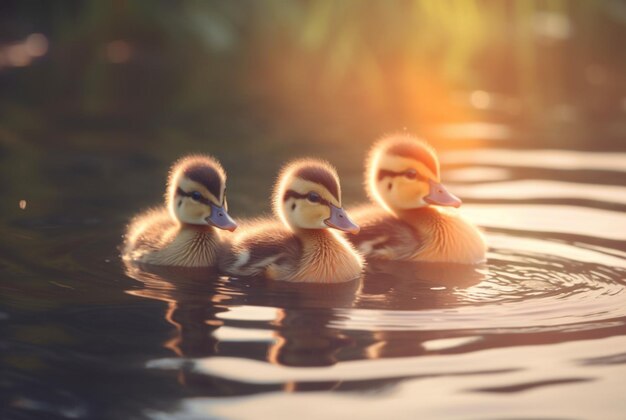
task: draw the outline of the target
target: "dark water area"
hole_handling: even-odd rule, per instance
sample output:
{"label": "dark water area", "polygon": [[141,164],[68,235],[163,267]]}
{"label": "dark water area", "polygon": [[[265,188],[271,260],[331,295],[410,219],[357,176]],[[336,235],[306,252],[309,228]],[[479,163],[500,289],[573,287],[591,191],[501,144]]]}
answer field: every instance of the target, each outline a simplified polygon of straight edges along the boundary
{"label": "dark water area", "polygon": [[[148,152],[115,156],[102,141],[93,150],[30,152],[18,144],[5,145],[3,180],[16,179],[16,170],[39,178],[19,182],[49,187],[7,191],[3,221],[1,319],[3,418],[256,418],[271,414],[287,418],[304,405],[318,408],[303,417],[358,415],[373,417],[387,413],[402,418],[412,413],[447,418],[502,416],[513,410],[525,417],[616,418],[623,412],[624,358],[626,346],[624,185],[618,181],[626,170],[624,152],[580,151],[515,147],[513,138],[503,147],[487,145],[478,152],[441,151],[445,178],[464,200],[463,213],[485,228],[490,248],[487,263],[479,267],[399,263],[371,264],[362,281],[339,285],[285,285],[254,279],[232,279],[202,270],[156,269],[123,264],[118,249],[127,220],[136,212],[160,201],[168,161],[160,161]],[[229,173],[230,207],[235,218],[267,212],[271,181],[282,156],[272,156],[256,164],[237,163],[240,149],[227,144],[218,153]],[[356,147],[341,147],[334,157],[351,204],[362,201],[359,163],[344,155]],[[567,400],[582,397],[595,401],[574,410]]]}
{"label": "dark water area", "polygon": [[[0,352],[0,419],[77,418],[114,419],[399,418],[488,419],[504,418],[619,419],[626,417],[626,88],[623,40],[626,33],[623,2],[451,2],[439,9],[417,1],[408,13],[381,1],[366,10],[355,1],[334,5],[324,1],[241,7],[229,2],[194,3],[66,2],[7,2],[0,6]],[[395,130],[423,135],[438,149],[442,164],[442,181],[465,202],[460,211],[485,231],[489,249],[487,262],[479,266],[371,262],[361,280],[339,285],[302,285],[223,277],[211,271],[137,266],[122,261],[119,249],[127,223],[138,212],[162,203],[168,165],[186,153],[210,153],[220,160],[228,174],[229,211],[236,220],[268,214],[274,177],[285,160],[309,155],[327,159],[338,168],[347,209],[367,200],[363,187],[363,160],[374,139]]]}

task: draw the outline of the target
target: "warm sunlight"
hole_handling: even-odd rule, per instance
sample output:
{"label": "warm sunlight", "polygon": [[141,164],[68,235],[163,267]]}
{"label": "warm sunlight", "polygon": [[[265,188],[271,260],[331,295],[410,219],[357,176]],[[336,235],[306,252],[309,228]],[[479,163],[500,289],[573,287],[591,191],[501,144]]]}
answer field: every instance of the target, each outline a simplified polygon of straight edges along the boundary
{"label": "warm sunlight", "polygon": [[0,4],[0,302],[0,419],[331,419],[622,419],[626,414],[626,248],[626,1],[620,0],[439,0],[69,1],[3,0]]}

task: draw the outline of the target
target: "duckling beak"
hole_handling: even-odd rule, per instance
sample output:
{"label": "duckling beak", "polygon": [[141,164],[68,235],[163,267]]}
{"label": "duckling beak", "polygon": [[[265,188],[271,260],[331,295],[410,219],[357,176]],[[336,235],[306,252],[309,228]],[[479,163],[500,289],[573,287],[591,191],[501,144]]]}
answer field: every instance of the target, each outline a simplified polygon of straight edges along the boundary
{"label": "duckling beak", "polygon": [[360,231],[360,227],[351,220],[343,208],[336,207],[337,206],[330,205],[331,213],[331,216],[323,222],[329,227],[354,234],[356,234]]}
{"label": "duckling beak", "polygon": [[451,193],[446,190],[444,186],[440,183],[434,182],[433,180],[429,180],[429,194],[423,198],[427,203],[436,205],[445,206],[460,207],[462,203],[460,199]]}
{"label": "duckling beak", "polygon": [[218,228],[230,231],[234,231],[237,227],[236,223],[229,215],[224,208],[213,204],[211,204],[211,215],[205,219],[208,223]]}

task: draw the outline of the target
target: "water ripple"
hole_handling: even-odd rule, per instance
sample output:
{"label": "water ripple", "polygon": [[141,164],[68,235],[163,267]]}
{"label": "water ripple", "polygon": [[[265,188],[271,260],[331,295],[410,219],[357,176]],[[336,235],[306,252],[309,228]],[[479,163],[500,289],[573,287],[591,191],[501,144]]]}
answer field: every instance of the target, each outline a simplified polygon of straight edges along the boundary
{"label": "water ripple", "polygon": [[[166,270],[153,275],[131,270],[127,273],[145,286],[128,293],[167,302],[166,320],[175,326],[177,337],[163,344],[178,356],[149,360],[146,365],[149,370],[177,370],[180,377],[228,384],[220,393],[242,395],[248,392],[266,392],[255,397],[185,398],[177,410],[145,413],[154,418],[200,418],[204,416],[242,418],[281,414],[287,416],[306,404],[323,408],[314,412],[334,417],[351,414],[342,408],[367,403],[370,416],[406,417],[417,395],[428,395],[420,406],[420,414],[436,418],[463,418],[476,407],[490,405],[494,419],[514,408],[523,417],[577,417],[579,412],[568,410],[568,400],[590,396],[597,402],[591,412],[605,419],[612,416],[606,407],[626,409],[622,395],[626,341],[626,216],[621,212],[588,207],[603,204],[614,210],[624,205],[624,187],[543,180],[515,180],[514,167],[543,168],[562,172],[581,169],[625,172],[624,154],[599,154],[575,152],[490,150],[446,155],[450,164],[480,163],[488,166],[456,169],[451,178],[461,181],[486,181],[481,184],[462,183],[453,186],[457,193],[470,199],[491,200],[495,204],[468,204],[461,209],[465,216],[485,228],[490,247],[486,264],[479,266],[390,262],[370,262],[362,280],[346,285],[299,285],[220,277],[188,282],[185,275]],[[315,392],[319,390],[359,390],[356,394]],[[528,204],[529,200],[547,200],[546,204]],[[310,392],[273,393],[277,390]],[[494,394],[505,409],[499,409]]]}
{"label": "water ripple", "polygon": [[508,200],[513,199],[519,201],[533,199],[574,199],[596,201],[607,203],[626,204],[626,187],[594,184],[585,184],[543,180],[528,179],[502,182],[493,182],[469,185],[451,184],[450,189],[463,198]]}
{"label": "water ripple", "polygon": [[570,170],[582,170],[580,169],[607,171],[626,172],[626,153],[610,152],[612,153],[562,150],[523,150],[501,149],[477,149],[449,152],[442,154],[442,161],[447,164],[474,164],[501,166]]}
{"label": "water ripple", "polygon": [[538,232],[542,233],[553,232],[620,241],[626,241],[626,217],[623,213],[568,205],[539,205],[517,204],[513,205],[495,204],[470,204],[463,207],[463,214],[481,226],[492,228],[508,229],[523,232]]}

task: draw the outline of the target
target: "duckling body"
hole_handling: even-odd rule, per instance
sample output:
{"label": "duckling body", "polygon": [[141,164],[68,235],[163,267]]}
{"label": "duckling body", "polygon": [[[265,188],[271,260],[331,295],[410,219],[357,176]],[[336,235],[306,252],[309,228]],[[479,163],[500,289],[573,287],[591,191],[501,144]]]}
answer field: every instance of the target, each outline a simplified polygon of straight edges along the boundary
{"label": "duckling body", "polygon": [[165,206],[147,211],[134,218],[128,226],[123,247],[123,258],[132,261],[155,265],[194,267],[211,267],[216,265],[218,252],[224,241],[218,229],[234,230],[236,225],[227,213],[225,207],[225,174],[218,162],[209,156],[189,156],[178,161],[172,168],[168,182],[167,202]]}
{"label": "duckling body", "polygon": [[487,248],[482,234],[479,229],[463,218],[454,207],[460,206],[461,201],[446,190],[440,182],[439,164],[435,151],[423,141],[411,136],[403,134],[386,137],[375,144],[366,163],[367,186],[369,195],[376,204],[363,206],[352,211],[361,228],[360,233],[351,239],[359,251],[368,258],[377,259],[474,264],[484,261]]}
{"label": "duckling body", "polygon": [[364,206],[351,211],[355,219],[362,226],[358,237],[353,240],[360,252],[368,258],[377,259],[428,262],[441,262],[475,264],[484,260],[486,248],[482,233],[458,213],[450,210],[433,207],[427,207],[404,211],[395,216],[376,206]]}
{"label": "duckling body", "polygon": [[349,281],[359,277],[363,267],[363,259],[341,234],[328,230],[329,227],[354,233],[358,228],[341,208],[339,183],[335,170],[324,162],[313,160],[300,160],[287,165],[280,175],[274,194],[274,210],[281,220],[261,219],[244,224],[240,234],[235,235],[221,267],[227,274],[245,276],[261,276],[271,280],[329,283]]}
{"label": "duckling body", "polygon": [[355,209],[351,209],[351,213],[358,222],[361,229],[357,237],[350,238],[361,254],[368,259],[407,260],[415,259],[423,242],[418,232],[409,224],[375,205],[364,205]]}
{"label": "duckling body", "polygon": [[233,241],[231,252],[238,257],[231,261],[226,271],[234,275],[261,276],[271,280],[283,280],[297,282],[315,282],[326,283],[346,281],[357,278],[362,269],[363,262],[354,249],[344,238],[334,232],[321,229],[317,230],[307,229],[292,231],[281,224],[270,220],[259,220],[257,224],[250,227],[252,233],[237,235]]}
{"label": "duckling body", "polygon": [[217,251],[222,242],[221,238],[214,228],[195,225],[181,225],[172,220],[168,210],[163,208],[148,211],[138,216],[129,226],[129,231],[134,231],[127,241],[125,254],[129,259],[147,264],[172,266],[201,267],[215,266]]}

